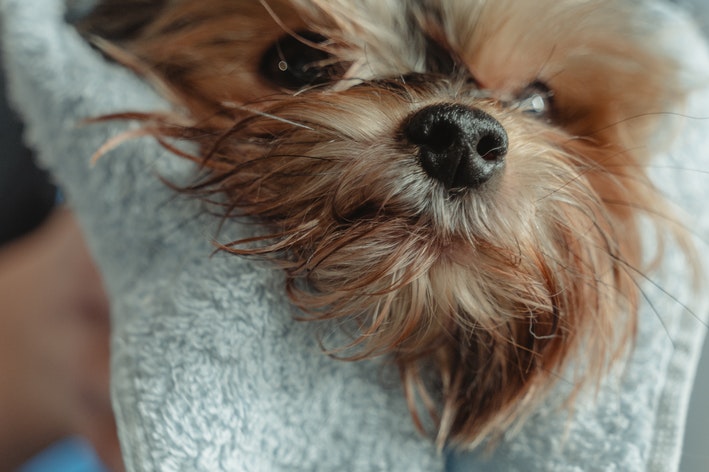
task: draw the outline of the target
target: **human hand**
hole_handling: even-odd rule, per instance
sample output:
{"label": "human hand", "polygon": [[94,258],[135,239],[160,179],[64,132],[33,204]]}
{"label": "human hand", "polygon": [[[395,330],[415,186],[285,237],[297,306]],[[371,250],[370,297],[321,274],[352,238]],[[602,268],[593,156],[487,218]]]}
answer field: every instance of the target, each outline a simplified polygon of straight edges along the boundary
{"label": "human hand", "polygon": [[54,441],[69,435],[82,435],[90,441],[103,461],[113,470],[123,470],[110,402],[109,385],[109,307],[99,274],[93,263],[75,218],[68,210],[58,209],[40,228],[29,235],[0,249],[0,470],[12,469]]}

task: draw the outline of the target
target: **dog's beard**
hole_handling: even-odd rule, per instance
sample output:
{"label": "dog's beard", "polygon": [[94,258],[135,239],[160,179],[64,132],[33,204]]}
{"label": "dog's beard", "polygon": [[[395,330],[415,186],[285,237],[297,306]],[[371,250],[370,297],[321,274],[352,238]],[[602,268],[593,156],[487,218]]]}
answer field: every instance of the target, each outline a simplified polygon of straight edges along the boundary
{"label": "dog's beard", "polygon": [[[222,246],[234,254],[267,256],[285,270],[287,293],[308,319],[353,319],[358,327],[350,344],[332,352],[351,360],[387,355],[398,365],[414,419],[421,428],[420,402],[432,413],[439,444],[471,445],[499,436],[525,415],[583,347],[576,383],[598,378],[628,349],[635,331],[641,258],[640,214],[661,223],[667,210],[643,169],[654,116],[678,98],[673,61],[659,54],[642,33],[633,2],[543,2],[554,15],[542,18],[529,2],[446,1],[432,2],[209,1],[210,5],[176,1],[127,46],[152,68],[194,120],[186,127],[155,114],[146,125],[170,148],[169,137],[198,142],[201,155],[193,156],[207,172],[189,191],[219,206],[226,217],[255,217],[264,223],[264,235]],[[507,137],[503,169],[476,185],[458,186],[436,179],[421,164],[421,146],[406,138],[406,127],[418,111],[444,103],[481,111],[501,125]],[[269,84],[264,74],[263,53],[284,34],[325,53],[319,68],[331,76],[291,94]],[[523,105],[524,90],[538,82],[552,90],[555,108],[538,117]],[[294,33],[307,27],[327,42]],[[288,60],[280,45],[275,59]],[[530,27],[529,15],[539,19]]]}

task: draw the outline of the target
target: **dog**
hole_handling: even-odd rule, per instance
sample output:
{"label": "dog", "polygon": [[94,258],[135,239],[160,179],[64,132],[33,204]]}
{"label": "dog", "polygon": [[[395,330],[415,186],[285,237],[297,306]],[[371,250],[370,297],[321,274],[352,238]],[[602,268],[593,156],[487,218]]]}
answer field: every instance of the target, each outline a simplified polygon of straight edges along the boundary
{"label": "dog", "polygon": [[[650,269],[646,254],[669,235],[682,240],[682,230],[667,224],[670,208],[647,175],[648,161],[660,143],[664,116],[678,108],[685,96],[676,60],[660,44],[665,20],[648,2],[629,0],[168,0],[105,0],[78,25],[104,52],[147,77],[175,104],[173,113],[119,114],[105,118],[137,119],[166,148],[199,164],[197,181],[183,191],[204,199],[226,218],[256,219],[265,230],[256,237],[221,245],[221,249],[239,255],[265,257],[285,272],[285,292],[308,320],[340,320],[357,325],[350,344],[328,352],[351,361],[385,356],[397,365],[412,418],[420,430],[431,434],[438,445],[468,448],[495,441],[524,421],[560,377],[571,374],[577,387],[598,382],[633,349],[641,282]],[[184,139],[197,145],[191,154],[174,143]],[[643,237],[647,223],[655,225],[656,239]]]}

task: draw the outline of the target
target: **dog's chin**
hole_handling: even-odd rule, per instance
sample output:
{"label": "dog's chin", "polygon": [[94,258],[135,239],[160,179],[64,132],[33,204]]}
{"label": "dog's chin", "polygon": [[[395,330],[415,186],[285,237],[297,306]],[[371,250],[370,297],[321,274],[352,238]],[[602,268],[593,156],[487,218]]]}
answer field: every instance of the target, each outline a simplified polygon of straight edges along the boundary
{"label": "dog's chin", "polygon": [[[147,116],[148,127],[167,147],[172,137],[197,143],[197,160],[207,175],[186,190],[219,206],[225,217],[256,217],[265,227],[263,235],[221,246],[234,254],[264,256],[285,270],[287,293],[308,319],[354,321],[358,327],[349,344],[331,352],[351,360],[387,356],[399,366],[409,407],[419,428],[429,423],[420,413],[428,409],[439,446],[454,444],[468,447],[499,438],[528,415],[574,359],[581,359],[570,382],[579,388],[588,380],[596,380],[633,345],[639,292],[636,284],[643,271],[639,217],[661,222],[669,212],[646,174],[647,147],[659,113],[681,97],[672,60],[659,54],[635,22],[636,3],[543,1],[556,14],[554,26],[528,20],[543,7],[524,2],[472,0],[430,2],[431,13],[406,2],[365,2],[367,9],[348,2],[293,1],[249,2],[210,0],[212,9],[177,0],[129,46],[158,79],[189,112],[189,124],[160,115]],[[326,77],[312,86],[284,90],[300,73],[319,81],[308,65],[287,76],[289,50],[304,47]],[[405,10],[412,23],[401,22],[400,7]],[[309,34],[293,33],[308,26]]]}

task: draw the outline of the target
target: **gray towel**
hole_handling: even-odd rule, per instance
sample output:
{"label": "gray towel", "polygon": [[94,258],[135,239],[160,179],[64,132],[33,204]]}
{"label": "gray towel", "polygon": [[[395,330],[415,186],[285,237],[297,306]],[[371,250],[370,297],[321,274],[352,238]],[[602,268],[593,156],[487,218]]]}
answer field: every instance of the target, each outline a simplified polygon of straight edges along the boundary
{"label": "gray towel", "polygon": [[[646,295],[636,353],[618,379],[610,379],[597,396],[582,395],[572,421],[554,407],[567,389],[563,382],[517,437],[504,442],[490,458],[477,453],[438,455],[431,444],[415,432],[401,393],[396,370],[384,360],[350,363],[328,359],[317,345],[317,330],[330,327],[293,321],[294,310],[284,298],[280,273],[253,261],[211,252],[217,221],[203,213],[200,203],[174,194],[159,181],[158,175],[183,183],[191,174],[191,165],[165,153],[149,140],[141,139],[124,144],[91,166],[88,160],[104,141],[125,129],[126,124],[80,125],[81,119],[115,111],[165,109],[167,105],[141,81],[116,65],[108,64],[66,25],[61,0],[3,0],[1,10],[6,58],[14,101],[27,123],[27,141],[61,182],[85,229],[112,298],[114,328],[112,369],[114,401],[125,459],[129,471],[375,471],[496,470],[506,471],[673,470],[677,467],[688,398],[705,326],[706,302],[689,291],[682,258],[670,247],[662,270],[643,286]],[[706,241],[709,234],[709,214],[706,203],[709,160],[706,152],[709,121],[683,120],[682,142],[655,162],[654,175],[664,191],[691,216],[692,229]],[[677,53],[696,65],[697,73],[709,71],[704,46],[690,28],[677,31]],[[709,116],[709,91],[694,95],[687,115]],[[246,226],[230,222],[223,238],[249,234]],[[708,254],[706,243],[698,243],[701,254]]]}

